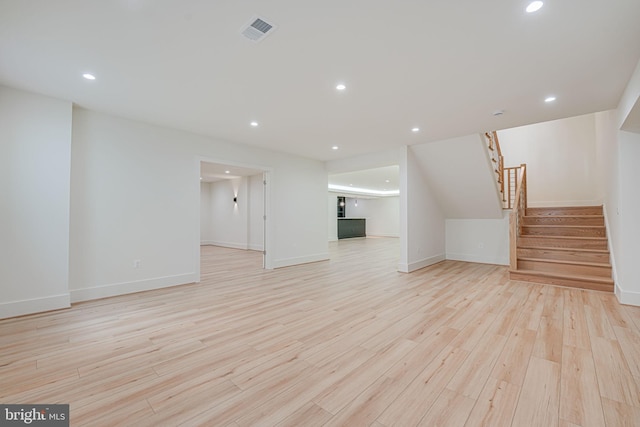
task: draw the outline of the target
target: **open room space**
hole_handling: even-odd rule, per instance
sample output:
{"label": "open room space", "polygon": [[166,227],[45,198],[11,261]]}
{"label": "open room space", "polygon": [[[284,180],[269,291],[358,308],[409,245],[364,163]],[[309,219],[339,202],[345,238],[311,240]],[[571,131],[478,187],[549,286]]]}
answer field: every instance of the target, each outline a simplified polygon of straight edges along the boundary
{"label": "open room space", "polygon": [[545,427],[640,426],[640,0],[339,1],[249,0],[230,2],[195,0],[168,1],[0,0],[0,426],[55,404],[72,426],[349,426],[436,426]]}
{"label": "open room space", "polygon": [[640,417],[640,308],[618,305],[614,294],[509,281],[507,267],[447,260],[409,275],[397,272],[392,261],[398,249],[398,238],[365,238],[330,243],[331,260],[274,270],[264,270],[259,252],[208,246],[202,247],[202,282],[76,304],[70,309],[0,321],[0,373],[2,380],[0,401],[70,403],[73,425],[194,425],[275,426],[436,425],[547,426],[570,422],[576,425],[635,425]]}

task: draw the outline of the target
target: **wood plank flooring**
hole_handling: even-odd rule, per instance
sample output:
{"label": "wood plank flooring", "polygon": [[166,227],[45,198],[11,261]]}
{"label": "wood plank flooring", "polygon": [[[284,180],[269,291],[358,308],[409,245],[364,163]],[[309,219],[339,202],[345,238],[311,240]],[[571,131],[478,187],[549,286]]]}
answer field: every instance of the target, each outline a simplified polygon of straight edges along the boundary
{"label": "wood plank flooring", "polygon": [[202,283],[76,304],[70,309],[0,321],[0,403],[70,403],[72,426],[379,426],[640,426],[640,308],[620,305],[613,294],[508,280],[508,267],[447,261],[408,275],[396,272],[399,250],[397,239],[369,238],[330,243],[331,261],[267,271],[262,270],[260,253],[213,247],[202,247]]}

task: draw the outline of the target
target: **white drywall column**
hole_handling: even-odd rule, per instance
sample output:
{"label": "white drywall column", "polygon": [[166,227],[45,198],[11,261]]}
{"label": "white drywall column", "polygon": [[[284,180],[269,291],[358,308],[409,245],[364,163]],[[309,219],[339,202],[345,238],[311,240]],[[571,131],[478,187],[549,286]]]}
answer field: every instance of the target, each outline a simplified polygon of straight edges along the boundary
{"label": "white drywall column", "polygon": [[0,204],[0,318],[8,317],[61,308],[69,306],[69,225],[71,134],[72,103],[7,88],[0,86]]}
{"label": "white drywall column", "polygon": [[619,131],[619,227],[622,232],[619,236],[618,252],[615,254],[616,260],[618,284],[618,294],[621,302],[640,306],[640,271],[637,264],[640,257],[640,193],[639,189],[640,183],[640,134]]}
{"label": "white drywall column", "polygon": [[400,161],[400,231],[401,255],[398,270],[402,272],[411,272],[435,263],[445,259],[445,219],[433,191],[421,172],[419,165],[411,148],[404,146]]}

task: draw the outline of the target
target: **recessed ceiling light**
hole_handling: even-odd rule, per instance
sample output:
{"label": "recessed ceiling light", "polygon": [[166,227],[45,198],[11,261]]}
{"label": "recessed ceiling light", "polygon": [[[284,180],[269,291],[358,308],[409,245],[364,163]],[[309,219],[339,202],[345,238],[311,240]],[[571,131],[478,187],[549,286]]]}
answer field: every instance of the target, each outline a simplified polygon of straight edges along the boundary
{"label": "recessed ceiling light", "polygon": [[336,87],[337,90],[342,91],[346,89],[346,86],[343,84],[338,84]]}
{"label": "recessed ceiling light", "polygon": [[415,127],[410,130],[415,133],[420,131],[421,130],[417,127]]}
{"label": "recessed ceiling light", "polygon": [[339,147],[337,146],[332,146],[332,150],[338,150]]}
{"label": "recessed ceiling light", "polygon": [[96,78],[93,74],[87,73],[85,73],[81,76],[84,76],[82,77],[88,80],[95,80]]}
{"label": "recessed ceiling light", "polygon": [[200,180],[203,180],[202,176],[201,178],[200,176]]}
{"label": "recessed ceiling light", "polygon": [[250,122],[250,124],[252,127],[256,127],[258,126],[258,122],[254,121]]}
{"label": "recessed ceiling light", "polygon": [[545,98],[545,102],[548,103],[554,102],[556,99],[556,97],[554,96],[547,96],[549,97]]}
{"label": "recessed ceiling light", "polygon": [[384,181],[387,183],[389,183],[391,181],[387,179],[387,180]]}
{"label": "recessed ceiling light", "polygon": [[231,172],[229,170],[225,170],[225,174],[229,174]]}
{"label": "recessed ceiling light", "polygon": [[526,11],[526,12],[531,13],[538,11],[543,5],[543,2],[541,1],[533,1],[527,6]]}

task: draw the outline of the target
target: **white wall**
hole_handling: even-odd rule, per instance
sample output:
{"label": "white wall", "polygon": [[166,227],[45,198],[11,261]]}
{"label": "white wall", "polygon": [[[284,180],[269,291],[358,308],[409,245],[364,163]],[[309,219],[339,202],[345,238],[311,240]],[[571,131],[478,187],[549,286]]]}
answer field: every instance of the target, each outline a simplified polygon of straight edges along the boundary
{"label": "white wall", "polygon": [[[264,189],[262,174],[254,176],[237,178],[201,184],[201,244],[241,249],[263,250],[264,230]],[[237,203],[233,203],[233,197],[237,197]]]}
{"label": "white wall", "polygon": [[640,257],[640,226],[638,220],[640,216],[640,171],[637,165],[640,164],[640,134],[620,130],[632,105],[640,98],[640,73],[637,69],[626,90],[617,109],[596,114],[596,134],[598,174],[598,194],[604,205],[612,264],[614,272],[615,289],[616,295],[621,303],[640,306],[640,271],[637,267],[637,262]]}
{"label": "white wall", "polygon": [[265,213],[264,208],[264,192],[263,175],[260,174],[249,177],[247,186],[250,206],[249,205],[248,238],[248,249],[261,251],[264,250],[264,217]]}
{"label": "white wall", "polygon": [[499,131],[498,135],[506,166],[517,166],[523,163],[527,163],[527,193],[529,206],[561,206],[598,205],[598,198],[596,180],[597,176],[595,118],[593,114],[579,116]]}
{"label": "white wall", "polygon": [[[248,222],[249,202],[246,178],[237,178],[235,179],[218,181],[211,183],[212,223],[212,238],[211,243],[218,246],[228,247],[242,249],[248,249]],[[232,202],[234,197],[237,197],[237,203]]]}
{"label": "white wall", "polygon": [[503,265],[509,265],[509,221],[508,214],[505,214],[503,219],[446,219],[446,258],[453,260]]}
{"label": "white wall", "polygon": [[430,184],[423,175],[417,159],[411,147],[404,147],[400,165],[400,232],[401,252],[398,270],[404,272],[411,272],[435,263],[445,259],[445,218],[434,192]]}
{"label": "white wall", "polygon": [[201,245],[212,244],[213,234],[212,207],[211,198],[211,184],[206,182],[201,182],[200,189],[200,239]]}
{"label": "white wall", "polygon": [[622,303],[640,305],[640,271],[637,266],[640,258],[640,167],[640,134],[621,131],[619,132],[619,229],[623,232],[619,233],[619,241],[616,257],[619,298]]}
{"label": "white wall", "polygon": [[0,318],[68,307],[70,302],[68,287],[69,271],[69,226],[71,135],[72,103],[7,88],[0,86]]}
{"label": "white wall", "polygon": [[[202,136],[140,123],[82,109],[76,107],[73,118],[73,135],[71,251],[71,282],[72,300],[76,301],[196,281],[199,277],[200,209],[199,165],[201,160],[227,164],[240,164],[270,171],[271,206],[267,250],[273,267],[328,259],[325,206],[327,175],[322,163],[298,157],[225,142]],[[140,260],[140,268],[133,268],[133,260]]]}
{"label": "white wall", "polygon": [[392,237],[399,237],[399,196],[387,197],[382,197],[367,199],[363,199],[352,196],[346,199],[346,217],[366,218],[366,230],[367,236]]}
{"label": "white wall", "polygon": [[610,253],[610,260],[612,264],[614,281],[618,284],[616,254],[620,253],[620,243],[621,239],[619,215],[619,147],[615,121],[616,121],[616,111],[606,111],[595,114],[596,146],[596,165],[597,169],[596,190],[598,199],[602,204],[606,222]]}
{"label": "white wall", "polygon": [[338,241],[337,232],[337,202],[338,194],[336,193],[329,192],[327,205],[328,239],[330,241]]}
{"label": "white wall", "polygon": [[502,210],[496,176],[490,160],[484,137],[478,134],[466,136],[433,142],[416,145],[411,147],[422,170],[440,204],[446,218],[473,219],[477,218],[492,219],[502,219]]}

